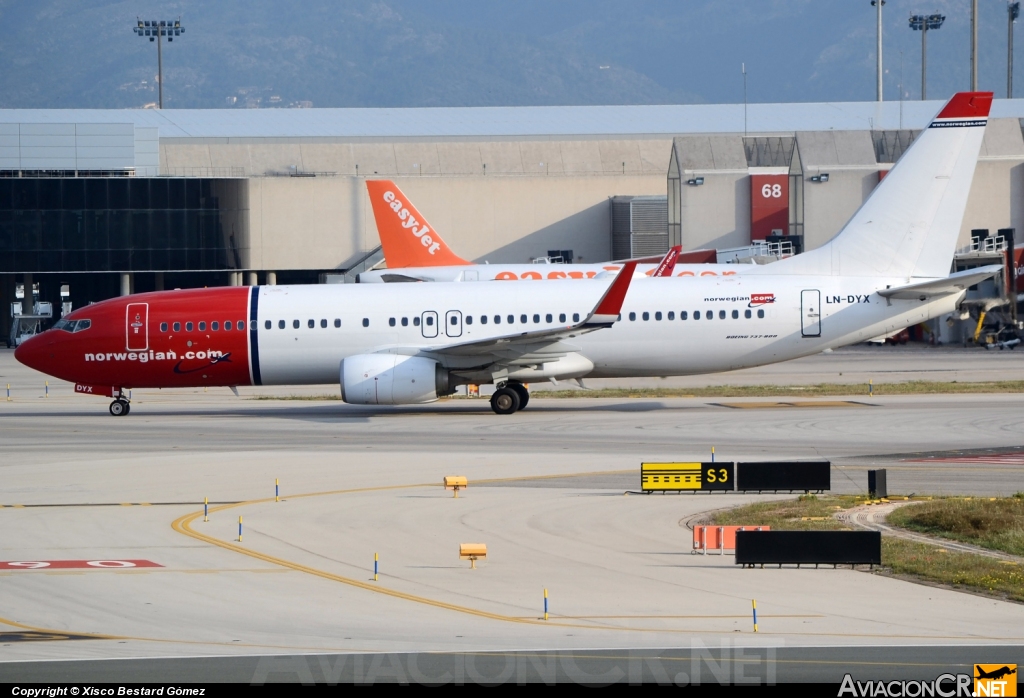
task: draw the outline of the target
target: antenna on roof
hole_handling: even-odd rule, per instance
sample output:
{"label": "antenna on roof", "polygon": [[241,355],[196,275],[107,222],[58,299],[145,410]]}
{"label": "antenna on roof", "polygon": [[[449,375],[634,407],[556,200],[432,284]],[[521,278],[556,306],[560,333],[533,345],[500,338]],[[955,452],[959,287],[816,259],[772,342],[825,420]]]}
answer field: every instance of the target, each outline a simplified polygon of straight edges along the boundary
{"label": "antenna on roof", "polygon": [[745,61],[741,65],[741,71],[743,78],[743,88],[744,110],[744,137],[747,137],[747,75],[745,67]]}

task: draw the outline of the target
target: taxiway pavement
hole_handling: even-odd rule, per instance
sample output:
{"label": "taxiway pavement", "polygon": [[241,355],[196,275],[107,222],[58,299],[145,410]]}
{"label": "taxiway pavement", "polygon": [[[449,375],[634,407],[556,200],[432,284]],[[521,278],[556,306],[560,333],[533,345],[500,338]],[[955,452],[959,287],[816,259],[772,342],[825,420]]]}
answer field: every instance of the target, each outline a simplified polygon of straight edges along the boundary
{"label": "taxiway pavement", "polygon": [[[57,384],[48,399],[19,388],[12,402],[0,402],[0,531],[0,560],[151,560],[160,568],[0,569],[0,662],[151,657],[552,650],[710,646],[783,647],[1020,645],[1024,606],[847,569],[737,569],[731,557],[692,556],[685,520],[705,510],[755,501],[758,495],[626,496],[637,487],[641,460],[705,460],[714,446],[719,460],[821,458],[833,460],[833,491],[863,492],[868,467],[888,468],[890,492],[1009,494],[1024,488],[1024,397],[1014,394],[821,399],[820,404],[743,406],[739,399],[542,400],[513,416],[497,417],[483,400],[457,400],[417,407],[369,408],[328,401],[251,400],[223,391],[136,391],[131,416],[112,418],[103,400],[72,395]],[[23,386],[42,381],[0,352],[0,381]],[[486,542],[489,556],[474,571],[456,555],[460,542]],[[468,475],[471,487],[456,499],[440,488],[443,475]],[[761,632],[752,634],[750,600],[757,599]],[[541,621],[543,589],[549,589],[551,618]],[[373,553],[380,557],[380,579],[372,581]],[[204,496],[212,503],[209,523],[201,516]],[[274,478],[281,481],[282,502],[274,501]],[[238,516],[244,519],[244,539],[238,542]]]}

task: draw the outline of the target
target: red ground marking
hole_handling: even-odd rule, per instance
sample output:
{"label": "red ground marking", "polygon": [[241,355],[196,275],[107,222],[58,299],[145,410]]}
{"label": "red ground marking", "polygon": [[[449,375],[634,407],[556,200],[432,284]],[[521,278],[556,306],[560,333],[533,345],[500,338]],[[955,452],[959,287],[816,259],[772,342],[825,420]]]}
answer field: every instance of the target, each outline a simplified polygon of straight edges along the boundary
{"label": "red ground marking", "polygon": [[163,566],[148,560],[51,560],[47,561],[0,561],[0,569],[118,569],[141,568],[154,568]]}

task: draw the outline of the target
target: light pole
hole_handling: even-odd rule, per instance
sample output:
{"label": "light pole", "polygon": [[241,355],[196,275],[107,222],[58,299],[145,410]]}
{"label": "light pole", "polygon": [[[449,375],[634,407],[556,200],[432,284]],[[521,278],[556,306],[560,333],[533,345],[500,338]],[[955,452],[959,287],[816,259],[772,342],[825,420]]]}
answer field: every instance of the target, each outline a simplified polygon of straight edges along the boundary
{"label": "light pole", "polygon": [[744,137],[747,137],[747,73],[745,67],[745,62],[741,64],[741,69],[743,80],[744,115]]}
{"label": "light pole", "polygon": [[885,4],[885,0],[871,0],[871,6],[876,7],[877,41],[877,73],[876,84],[877,102],[883,102],[883,71],[882,48],[882,8]]}
{"label": "light pole", "polygon": [[978,73],[978,0],[972,0],[971,11],[971,84],[970,89],[972,92],[977,91]]}
{"label": "light pole", "polygon": [[158,57],[158,100],[159,108],[163,109],[162,89],[163,85],[162,72],[162,37],[167,37],[167,41],[171,42],[175,36],[179,36],[186,30],[181,25],[180,16],[177,20],[159,21],[149,21],[137,20],[137,26],[132,29],[139,37],[148,37],[150,42],[156,41]]}
{"label": "light pole", "polygon": [[940,14],[933,14],[929,15],[911,15],[909,19],[909,25],[912,30],[921,31],[922,41],[922,62],[921,85],[921,99],[926,100],[926,63],[927,31],[932,30],[939,29],[945,20],[945,16]]}
{"label": "light pole", "polygon": [[1015,22],[1019,16],[1020,12],[1020,2],[1008,2],[1007,8],[1008,12],[1008,50],[1007,63],[1008,67],[1007,78],[1007,99],[1012,98],[1013,88],[1013,30]]}

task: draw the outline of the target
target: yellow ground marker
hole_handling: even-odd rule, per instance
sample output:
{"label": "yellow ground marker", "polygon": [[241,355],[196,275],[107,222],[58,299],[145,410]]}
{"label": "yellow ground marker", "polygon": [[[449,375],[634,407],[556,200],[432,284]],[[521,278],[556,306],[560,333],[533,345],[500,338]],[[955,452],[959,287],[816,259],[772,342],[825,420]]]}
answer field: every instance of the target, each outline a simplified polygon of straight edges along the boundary
{"label": "yellow ground marker", "polygon": [[[172,529],[184,535],[221,548],[262,560],[271,564],[399,599],[478,617],[513,623],[623,632],[653,632],[677,634],[722,633],[720,629],[632,627],[545,621],[535,618],[509,616],[424,597],[353,579],[241,547],[232,542],[222,540],[194,531],[190,525],[203,514],[202,510],[179,517],[171,523]],[[790,636],[886,638],[945,640],[963,640],[966,636],[907,635],[860,633],[812,632],[786,632]],[[437,485],[427,483],[332,490],[292,495],[290,499],[432,487]],[[620,470],[489,479],[478,481],[482,484],[633,473],[633,470]],[[214,512],[233,508],[271,502],[271,497],[220,505]],[[971,640],[990,639],[1002,642],[1024,640],[1024,637],[989,637],[970,635]],[[661,618],[672,618],[675,616],[657,616]]]}

